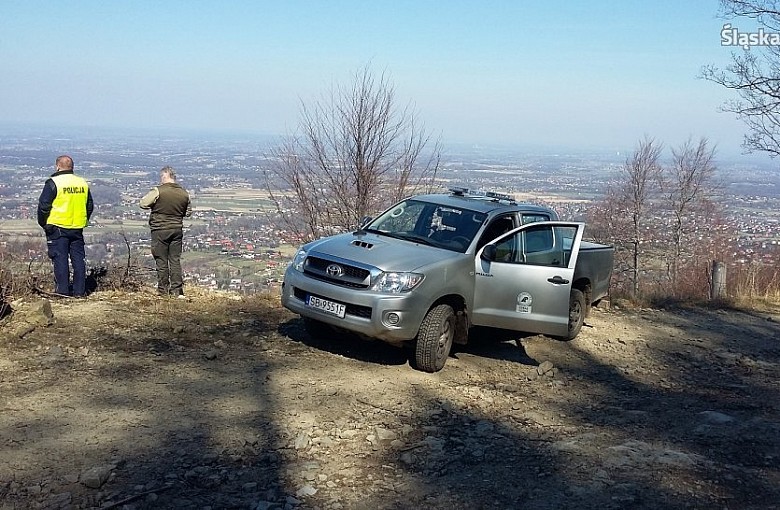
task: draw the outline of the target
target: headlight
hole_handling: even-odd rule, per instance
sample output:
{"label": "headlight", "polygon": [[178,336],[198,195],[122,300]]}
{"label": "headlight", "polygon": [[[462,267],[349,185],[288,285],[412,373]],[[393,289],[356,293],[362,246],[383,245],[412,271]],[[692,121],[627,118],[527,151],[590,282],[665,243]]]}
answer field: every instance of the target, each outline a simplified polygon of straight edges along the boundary
{"label": "headlight", "polygon": [[380,274],[373,286],[371,290],[382,292],[398,293],[410,291],[420,283],[423,279],[424,275],[415,273],[401,272],[385,272]]}
{"label": "headlight", "polygon": [[307,254],[306,250],[300,249],[296,254],[292,262],[291,263],[291,267],[297,271],[302,272],[304,271],[304,262],[306,258]]}

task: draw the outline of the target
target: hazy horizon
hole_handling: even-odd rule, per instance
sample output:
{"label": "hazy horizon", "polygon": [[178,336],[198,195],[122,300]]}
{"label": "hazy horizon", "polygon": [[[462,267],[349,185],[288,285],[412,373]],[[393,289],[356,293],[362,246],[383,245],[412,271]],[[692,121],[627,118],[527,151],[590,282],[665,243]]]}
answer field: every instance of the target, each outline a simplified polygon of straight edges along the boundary
{"label": "hazy horizon", "polygon": [[[596,2],[581,3],[551,2],[389,2],[228,1],[107,2],[88,0],[58,3],[32,0],[0,3],[0,25],[3,35],[0,122],[156,129],[228,131],[284,134],[295,130],[301,101],[310,102],[337,84],[349,84],[355,71],[369,64],[376,74],[386,73],[395,87],[399,105],[412,102],[427,130],[449,143],[630,148],[646,134],[674,147],[690,138],[708,137],[725,154],[738,154],[745,129],[740,121],[718,109],[734,93],[697,77],[703,64],[728,65],[733,48],[720,46],[720,31],[726,20],[717,17],[719,6],[717,0]],[[751,28],[745,20],[731,21],[743,31]]]}
{"label": "hazy horizon", "polygon": [[[128,137],[124,142],[131,143],[130,137],[143,139],[153,137],[170,143],[177,139],[189,142],[206,141],[217,143],[236,143],[245,147],[251,145],[256,152],[263,153],[278,145],[288,133],[269,133],[224,129],[123,127],[111,126],[88,126],[0,122],[0,136],[23,137],[41,137],[62,142],[53,152],[68,153],[75,149],[68,141],[83,142],[89,139],[103,139],[114,142],[120,137]],[[516,156],[560,156],[573,155],[580,157],[592,156],[613,163],[622,163],[634,150],[636,144],[624,147],[612,146],[580,146],[562,143],[503,143],[497,142],[473,143],[448,140],[441,140],[442,155],[446,159],[467,152],[496,157],[502,154]],[[763,154],[726,153],[716,144],[716,162],[722,165],[746,164],[755,165],[765,169],[774,169],[780,167],[780,161]],[[682,139],[678,143],[670,144],[663,141],[662,161],[670,158],[670,149],[686,142]]]}

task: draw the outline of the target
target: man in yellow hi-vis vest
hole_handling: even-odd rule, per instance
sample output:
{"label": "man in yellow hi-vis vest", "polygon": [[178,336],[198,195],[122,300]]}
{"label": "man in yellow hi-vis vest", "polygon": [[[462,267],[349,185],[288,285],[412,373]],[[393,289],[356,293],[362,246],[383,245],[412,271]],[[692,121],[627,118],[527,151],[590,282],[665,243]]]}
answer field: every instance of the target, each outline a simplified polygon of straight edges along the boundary
{"label": "man in yellow hi-vis vest", "polygon": [[[63,155],[56,159],[56,171],[46,181],[38,202],[37,217],[39,225],[43,228],[46,234],[48,256],[52,259],[55,282],[55,292],[60,295],[82,297],[86,294],[86,274],[85,251],[83,232],[93,212],[93,202],[88,183],[73,172],[74,164],[71,156]],[[71,289],[69,261],[73,268],[73,280]]]}

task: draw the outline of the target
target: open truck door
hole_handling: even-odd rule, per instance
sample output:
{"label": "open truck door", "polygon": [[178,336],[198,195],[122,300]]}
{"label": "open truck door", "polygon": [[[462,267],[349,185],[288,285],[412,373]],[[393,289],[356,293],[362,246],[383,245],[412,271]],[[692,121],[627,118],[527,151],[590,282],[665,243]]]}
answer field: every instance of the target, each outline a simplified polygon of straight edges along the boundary
{"label": "open truck door", "polygon": [[570,338],[569,318],[572,283],[585,223],[551,221],[527,224],[502,235],[490,242],[477,252],[475,260],[475,278],[473,308],[471,315],[472,324]]}

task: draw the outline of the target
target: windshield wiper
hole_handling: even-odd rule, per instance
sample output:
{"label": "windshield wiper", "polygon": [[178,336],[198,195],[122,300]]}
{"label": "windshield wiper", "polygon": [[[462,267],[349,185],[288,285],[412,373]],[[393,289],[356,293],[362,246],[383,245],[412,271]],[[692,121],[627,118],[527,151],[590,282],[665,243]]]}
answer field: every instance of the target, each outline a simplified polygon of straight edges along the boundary
{"label": "windshield wiper", "polygon": [[353,233],[356,235],[362,235],[368,233],[391,237],[396,238],[401,238],[396,234],[392,232],[384,231],[372,228],[365,228]]}
{"label": "windshield wiper", "polygon": [[367,228],[360,231],[364,233],[371,233],[407,241],[433,246],[434,244],[431,240],[424,236],[412,233],[404,232],[394,232],[378,230],[378,229]]}
{"label": "windshield wiper", "polygon": [[410,241],[416,242],[430,246],[434,245],[429,238],[416,234],[405,233],[403,234],[396,234],[393,236],[398,238]]}

